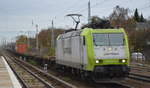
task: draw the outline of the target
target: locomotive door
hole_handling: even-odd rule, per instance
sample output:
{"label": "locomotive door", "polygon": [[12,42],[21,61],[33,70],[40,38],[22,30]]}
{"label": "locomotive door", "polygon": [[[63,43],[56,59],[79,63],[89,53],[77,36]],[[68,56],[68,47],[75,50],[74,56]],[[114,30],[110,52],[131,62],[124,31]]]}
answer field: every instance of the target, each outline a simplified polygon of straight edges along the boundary
{"label": "locomotive door", "polygon": [[83,70],[84,68],[85,67],[87,63],[87,59],[86,46],[86,41],[84,36],[82,36],[81,39],[81,65]]}

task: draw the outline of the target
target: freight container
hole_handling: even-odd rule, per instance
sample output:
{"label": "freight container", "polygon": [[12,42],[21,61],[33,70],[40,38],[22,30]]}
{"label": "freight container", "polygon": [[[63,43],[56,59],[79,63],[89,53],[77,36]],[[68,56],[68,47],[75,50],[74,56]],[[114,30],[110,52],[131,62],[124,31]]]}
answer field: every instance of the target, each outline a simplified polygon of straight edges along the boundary
{"label": "freight container", "polygon": [[16,51],[19,53],[23,54],[27,52],[27,48],[28,48],[27,44],[16,44]]}

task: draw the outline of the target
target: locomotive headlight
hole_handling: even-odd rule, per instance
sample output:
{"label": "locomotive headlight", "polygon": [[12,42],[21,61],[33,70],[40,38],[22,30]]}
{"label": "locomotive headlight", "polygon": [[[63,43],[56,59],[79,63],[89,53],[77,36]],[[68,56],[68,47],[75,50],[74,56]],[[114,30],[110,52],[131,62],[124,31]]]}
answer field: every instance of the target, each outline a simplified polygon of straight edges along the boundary
{"label": "locomotive headlight", "polygon": [[123,58],[122,63],[125,63],[127,61],[124,59]]}
{"label": "locomotive headlight", "polygon": [[111,46],[110,48],[108,48],[109,51],[113,51],[112,50]]}
{"label": "locomotive headlight", "polygon": [[99,63],[99,60],[96,60],[96,63]]}

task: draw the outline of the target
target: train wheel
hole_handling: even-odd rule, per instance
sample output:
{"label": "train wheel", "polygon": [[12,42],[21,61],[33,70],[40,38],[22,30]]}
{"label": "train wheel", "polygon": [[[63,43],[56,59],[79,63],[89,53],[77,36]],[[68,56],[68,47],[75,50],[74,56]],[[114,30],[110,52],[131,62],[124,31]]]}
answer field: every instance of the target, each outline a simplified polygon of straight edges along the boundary
{"label": "train wheel", "polygon": [[90,72],[84,71],[83,71],[80,73],[81,77],[82,80],[86,80],[87,81],[91,79],[90,76]]}

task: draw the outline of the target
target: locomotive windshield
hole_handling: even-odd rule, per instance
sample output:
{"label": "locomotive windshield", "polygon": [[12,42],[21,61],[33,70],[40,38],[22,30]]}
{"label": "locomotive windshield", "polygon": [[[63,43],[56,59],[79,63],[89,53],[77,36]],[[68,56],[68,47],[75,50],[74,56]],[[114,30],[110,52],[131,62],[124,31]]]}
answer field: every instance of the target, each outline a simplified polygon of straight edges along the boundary
{"label": "locomotive windshield", "polygon": [[116,33],[112,34],[114,33],[109,34],[111,33],[107,34],[103,34],[105,33],[101,34],[96,33],[94,34],[93,35],[94,44],[97,46],[119,46],[124,45],[124,35],[121,33]]}

